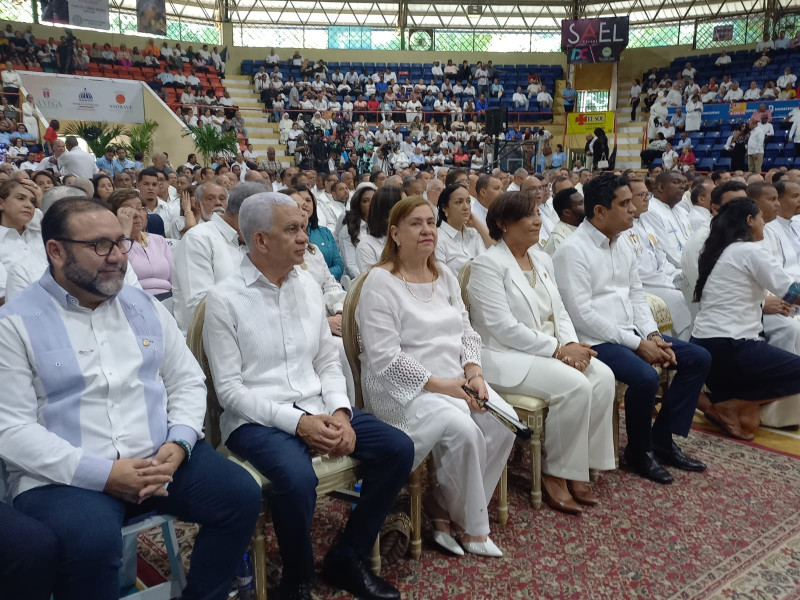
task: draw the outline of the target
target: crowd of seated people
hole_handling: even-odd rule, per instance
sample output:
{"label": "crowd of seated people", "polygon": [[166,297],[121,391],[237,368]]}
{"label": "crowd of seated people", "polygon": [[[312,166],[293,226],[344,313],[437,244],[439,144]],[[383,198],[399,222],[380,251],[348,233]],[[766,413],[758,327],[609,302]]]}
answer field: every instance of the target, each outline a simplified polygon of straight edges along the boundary
{"label": "crowd of seated people", "polygon": [[218,48],[204,44],[196,51],[191,44],[184,50],[180,42],[172,47],[165,41],[159,46],[153,38],[147,39],[147,45],[141,48],[134,46],[129,49],[124,43],[114,47],[111,43],[94,43],[87,45],[71,35],[63,35],[58,42],[53,36],[45,40],[36,38],[29,26],[24,34],[8,23],[0,41],[0,62],[9,62],[27,69],[39,69],[50,72],[71,73],[88,73],[98,65],[129,68],[134,67],[177,68],[182,71],[190,68],[203,73],[210,71],[224,74],[225,62]]}
{"label": "crowd of seated people", "polygon": [[[541,118],[547,118],[552,109],[555,78],[561,77],[561,67],[542,66],[542,73],[521,71],[519,66],[498,68],[490,61],[470,65],[466,60],[459,66],[449,59],[444,67],[438,60],[430,65],[413,64],[337,63],[330,68],[323,60],[311,62],[297,54],[284,63],[273,49],[264,62],[244,61],[241,72],[252,75],[254,87],[268,109],[272,109],[277,122],[283,110],[302,110],[304,106],[332,114],[333,118],[343,115],[353,121],[353,113],[365,113],[368,121],[375,122],[386,116],[400,122],[412,122],[415,116],[426,122],[432,115],[438,121],[471,120],[473,115],[484,121],[486,109],[504,106],[512,112],[544,113]],[[562,94],[566,110],[572,110],[577,93],[568,85]],[[524,116],[524,120],[538,120],[539,115]]]}
{"label": "crowd of seated people", "polygon": [[[644,98],[644,110],[649,111],[648,146],[641,152],[643,169],[656,165],[669,170],[680,170],[686,173],[719,169],[736,171],[743,170],[760,173],[773,167],[792,167],[800,154],[800,109],[796,108],[780,116],[773,114],[772,102],[797,98],[798,82],[794,72],[800,65],[799,37],[788,38],[783,34],[759,44],[755,51],[737,51],[732,58],[725,50],[718,54],[676,59],[668,69],[653,68],[640,79],[635,80],[631,90],[631,119],[635,118],[640,99]],[[758,102],[758,109],[752,112],[747,119],[703,119],[704,108],[712,103]],[[753,54],[771,59],[751,66]]]}
{"label": "crowd of seated people", "polygon": [[[0,589],[24,590],[25,598],[106,596],[118,584],[119,528],[133,505],[202,524],[183,596],[225,598],[255,524],[262,495],[250,476],[201,441],[206,398],[202,372],[184,341],[196,308],[206,298],[204,340],[222,417],[223,442],[276,484],[270,502],[283,565],[280,598],[310,598],[314,569],[310,532],[316,482],[308,448],[330,456],[351,455],[365,465],[361,500],[323,566],[324,579],[362,598],[400,598],[396,588],[370,571],[365,562],[381,524],[410,471],[431,454],[438,465],[423,504],[433,529],[433,542],[453,555],[503,556],[492,539],[486,508],[510,453],[514,436],[479,404],[488,398],[498,411],[514,414],[500,394],[532,395],[548,401],[542,483],[545,501],[553,510],[587,515],[603,500],[590,484],[590,473],[615,469],[612,423],[615,380],[627,384],[625,465],[636,474],[662,484],[673,483],[672,469],[704,471],[706,464],[684,454],[675,440],[688,436],[696,406],[729,436],[750,440],[760,423],[783,426],[800,424],[800,324],[795,317],[800,294],[800,171],[686,173],[654,167],[647,175],[552,168],[540,173],[407,164],[365,170],[328,163],[285,167],[272,152],[257,163],[240,153],[203,167],[192,154],[180,165],[158,151],[146,166],[113,146],[99,159],[85,152],[71,136],[54,141],[54,155],[22,168],[0,164],[0,373],[3,377],[0,456],[7,469],[12,504],[0,504]],[[357,310],[366,411],[354,407],[354,384],[342,341],[342,309],[350,281],[366,276]],[[651,418],[660,384],[654,365],[675,372],[655,420]],[[658,298],[669,308],[671,328],[661,332],[646,295]],[[467,311],[456,277],[470,263]],[[57,378],[39,367],[47,360],[59,362]],[[114,405],[118,388],[131,399],[123,408]],[[80,437],[61,423],[78,423]],[[264,334],[283,343],[263,345]],[[54,406],[51,397],[74,398]]]}

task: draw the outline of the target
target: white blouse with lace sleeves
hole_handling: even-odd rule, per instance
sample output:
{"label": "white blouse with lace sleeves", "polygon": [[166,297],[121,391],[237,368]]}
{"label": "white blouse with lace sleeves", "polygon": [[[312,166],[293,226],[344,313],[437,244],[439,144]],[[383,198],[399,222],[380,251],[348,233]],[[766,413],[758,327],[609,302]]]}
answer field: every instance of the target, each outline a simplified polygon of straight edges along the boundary
{"label": "white blouse with lace sleeves", "polygon": [[356,313],[361,345],[362,381],[367,407],[384,421],[404,429],[407,423],[404,409],[423,392],[424,385],[431,376],[446,379],[463,377],[465,363],[480,364],[481,339],[472,328],[461,298],[456,279],[449,270],[442,268],[434,289],[430,284],[408,284],[381,268],[373,268],[364,284]]}

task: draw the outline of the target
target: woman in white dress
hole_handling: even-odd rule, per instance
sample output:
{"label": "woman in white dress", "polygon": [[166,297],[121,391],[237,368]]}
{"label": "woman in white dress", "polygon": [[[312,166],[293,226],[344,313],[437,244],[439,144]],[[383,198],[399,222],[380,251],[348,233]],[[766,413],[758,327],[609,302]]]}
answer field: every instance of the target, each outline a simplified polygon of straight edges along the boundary
{"label": "woman in white dress", "polygon": [[360,242],[367,234],[367,220],[372,199],[378,187],[368,182],[363,182],[358,186],[349,202],[349,206],[338,224],[335,233],[337,243],[345,265],[345,272],[351,279],[355,279],[361,272],[358,266],[356,258],[356,251]]}
{"label": "woman in white dress", "polygon": [[[438,265],[434,255],[438,235],[433,210],[423,198],[411,197],[400,201],[392,210],[389,222],[389,236],[380,262],[367,276],[356,313],[362,344],[361,361],[366,407],[382,420],[406,432],[415,444],[414,468],[431,452],[436,468],[436,482],[424,505],[433,527],[435,542],[457,555],[464,551],[488,556],[503,556],[489,537],[488,502],[501,475],[514,441],[514,435],[494,417],[484,411],[467,391],[492,402],[513,416],[513,410],[484,382],[480,364],[480,338],[471,327],[456,279],[449,270]],[[451,534],[454,528],[463,531],[460,547]]]}
{"label": "woman in white dress", "polygon": [[685,109],[686,114],[685,131],[690,132],[695,131],[699,131],[701,127],[701,122],[703,110],[703,105],[699,94],[695,93],[689,101],[687,101]]}
{"label": "woman in white dress", "polygon": [[37,143],[40,141],[38,118],[36,117],[37,111],[33,96],[29,93],[25,101],[22,106],[23,119],[23,123],[25,126],[27,131],[33,135]]}
{"label": "woman in white dress", "polygon": [[397,187],[384,185],[372,197],[367,218],[367,234],[360,239],[356,252],[356,262],[359,272],[366,271],[380,260],[386,242],[389,215],[392,208],[402,198],[401,189]]}
{"label": "woman in white dress", "polygon": [[438,199],[438,214],[437,225],[439,229],[438,241],[436,248],[436,258],[442,264],[450,268],[454,275],[458,276],[460,270],[465,264],[483,252],[494,243],[485,224],[475,217],[470,208],[470,194],[465,184],[455,184],[444,188]]}
{"label": "woman in white dress", "polygon": [[499,242],[473,261],[468,288],[472,321],[483,342],[482,357],[486,379],[496,390],[542,398],[548,401],[542,470],[544,499],[553,509],[575,514],[583,512],[579,504],[594,505],[598,502],[589,485],[589,469],[614,470],[613,424],[614,372],[594,357],[596,353],[586,344],[579,343],[571,320],[564,306],[554,276],[550,255],[536,251],[541,223],[537,207],[530,203],[525,192],[510,192],[497,198],[490,209],[487,218],[490,234]]}

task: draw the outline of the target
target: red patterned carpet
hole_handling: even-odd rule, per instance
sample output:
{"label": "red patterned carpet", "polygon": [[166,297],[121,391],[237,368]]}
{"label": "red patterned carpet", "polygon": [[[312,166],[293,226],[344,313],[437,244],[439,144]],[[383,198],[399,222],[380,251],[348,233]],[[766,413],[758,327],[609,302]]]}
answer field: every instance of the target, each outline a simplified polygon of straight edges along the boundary
{"label": "red patterned carpet", "polygon": [[[603,475],[595,488],[603,503],[580,517],[565,516],[545,507],[534,511],[528,501],[527,456],[512,460],[509,481],[510,518],[505,528],[493,523],[492,539],[506,552],[503,559],[487,559],[471,556],[452,558],[438,552],[426,538],[420,563],[406,559],[384,570],[383,575],[403,592],[403,598],[424,600],[511,599],[617,600],[624,599],[684,600],[800,600],[800,464],[797,459],[694,430],[683,449],[710,464],[707,474],[691,474],[673,470],[676,480],[672,486],[659,486],[622,471]],[[313,528],[316,558],[321,559],[341,528],[349,510],[344,503],[320,498]],[[140,575],[148,584],[160,581],[169,570],[155,532],[140,536]],[[269,540],[269,589],[278,586],[280,559],[273,536]],[[187,560],[195,527],[180,524],[179,539]],[[318,598],[346,598],[350,596],[318,583],[314,591]]]}

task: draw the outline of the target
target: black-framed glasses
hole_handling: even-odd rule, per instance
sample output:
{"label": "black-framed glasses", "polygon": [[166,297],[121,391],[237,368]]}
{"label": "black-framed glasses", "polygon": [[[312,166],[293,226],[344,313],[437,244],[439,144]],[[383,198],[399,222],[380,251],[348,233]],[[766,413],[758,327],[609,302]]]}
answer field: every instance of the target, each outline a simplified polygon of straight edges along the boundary
{"label": "black-framed glasses", "polygon": [[57,241],[69,243],[79,244],[87,246],[93,246],[97,255],[103,257],[108,256],[116,246],[123,254],[127,254],[133,246],[134,240],[127,237],[122,237],[115,241],[105,238],[88,241],[65,238],[55,238]]}

